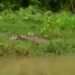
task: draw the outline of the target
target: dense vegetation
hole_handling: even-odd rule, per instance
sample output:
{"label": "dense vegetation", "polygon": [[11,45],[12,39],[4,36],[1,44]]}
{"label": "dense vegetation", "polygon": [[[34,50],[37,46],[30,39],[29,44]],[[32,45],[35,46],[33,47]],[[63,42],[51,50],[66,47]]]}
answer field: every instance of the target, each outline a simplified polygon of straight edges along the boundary
{"label": "dense vegetation", "polygon": [[47,1],[39,0],[12,0],[14,1],[10,0],[0,0],[0,10],[10,9],[15,10],[19,9],[21,7],[25,8],[30,6],[28,5],[33,5],[35,7],[36,6],[41,8],[42,9],[50,10],[54,11],[58,11],[60,9],[66,8],[72,11],[75,10],[75,0],[45,0]]}
{"label": "dense vegetation", "polygon": [[[33,55],[56,55],[67,54],[71,54],[75,53],[75,13],[74,15],[75,7],[75,1],[73,0],[40,0],[0,0],[0,56],[7,55],[28,55],[26,54]],[[30,35],[34,34],[34,36],[42,37],[49,41],[46,43],[40,43],[36,44],[36,43],[31,41],[15,40],[10,40],[9,38],[13,35],[27,35],[30,34]]]}

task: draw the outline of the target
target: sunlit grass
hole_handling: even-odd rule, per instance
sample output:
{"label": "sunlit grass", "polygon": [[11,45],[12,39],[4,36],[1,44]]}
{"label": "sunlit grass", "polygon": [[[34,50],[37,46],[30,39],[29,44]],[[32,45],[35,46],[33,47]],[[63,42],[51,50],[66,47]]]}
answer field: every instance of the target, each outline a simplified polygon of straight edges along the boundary
{"label": "sunlit grass", "polygon": [[[32,13],[33,9],[31,5],[30,7],[26,9],[22,9],[22,8],[19,10],[14,12],[12,11],[6,10],[0,13],[0,49],[3,49],[8,52],[9,49],[12,49],[9,51],[12,51],[14,47],[16,51],[17,48],[17,50],[21,49],[22,51],[25,50],[31,53],[29,54],[31,55],[55,55],[53,54],[57,55],[66,54],[64,53],[70,54],[75,53],[75,20],[74,22],[75,18],[75,15],[70,13],[70,12],[65,11],[57,13],[53,13],[50,11],[45,12],[41,12],[41,11],[40,9],[37,13],[37,11],[33,11],[35,12],[34,14]],[[27,34],[32,34],[36,36],[45,38],[46,39],[49,41],[47,44],[37,44],[33,43],[30,41],[14,40],[9,40],[9,38],[13,35],[29,35]],[[5,49],[6,44],[9,47]],[[4,48],[2,48],[3,46]],[[1,53],[1,50],[0,51]]]}

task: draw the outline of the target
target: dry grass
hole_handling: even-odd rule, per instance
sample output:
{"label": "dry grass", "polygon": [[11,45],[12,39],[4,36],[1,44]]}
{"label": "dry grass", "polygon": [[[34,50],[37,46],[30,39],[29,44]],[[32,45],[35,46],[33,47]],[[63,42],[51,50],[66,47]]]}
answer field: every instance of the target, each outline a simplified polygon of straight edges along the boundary
{"label": "dry grass", "polygon": [[7,59],[9,58],[0,58],[0,75],[75,75],[75,59],[74,61],[75,57],[75,56],[59,56],[61,57],[57,56],[58,57],[46,57],[48,58],[44,57],[39,58],[41,57],[33,57],[29,58],[31,57],[21,58],[13,58],[11,59],[12,58]]}

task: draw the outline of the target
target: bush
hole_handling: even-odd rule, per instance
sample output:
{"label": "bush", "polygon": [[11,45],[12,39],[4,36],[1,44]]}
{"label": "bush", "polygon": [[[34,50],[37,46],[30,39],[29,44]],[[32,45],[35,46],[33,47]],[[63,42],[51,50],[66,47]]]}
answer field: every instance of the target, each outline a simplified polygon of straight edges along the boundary
{"label": "bush", "polygon": [[29,5],[29,0],[0,0],[0,10],[4,10],[8,9],[17,10],[21,7],[28,7]]}

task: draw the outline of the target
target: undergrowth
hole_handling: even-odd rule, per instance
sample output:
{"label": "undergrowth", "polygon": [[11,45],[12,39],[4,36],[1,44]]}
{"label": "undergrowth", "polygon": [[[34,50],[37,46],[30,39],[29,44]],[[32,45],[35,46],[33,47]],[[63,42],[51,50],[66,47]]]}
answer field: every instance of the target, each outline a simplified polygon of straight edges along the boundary
{"label": "undergrowth", "polygon": [[[29,6],[29,7],[25,9],[21,8],[20,9],[20,10],[14,12],[10,10],[6,10],[0,13],[0,42],[1,46],[0,44],[0,55],[6,55],[11,54],[18,55],[16,54],[21,55],[25,55],[25,52],[28,52],[29,55],[56,55],[67,54],[71,54],[75,52],[75,14],[73,14],[68,11],[64,11],[57,13],[52,13],[51,11],[43,12],[41,10],[34,8],[32,7],[34,6]],[[12,41],[10,40],[9,42],[9,36],[12,35],[25,35],[27,34],[31,34],[31,35],[33,34],[39,36],[41,36],[45,38],[50,41],[46,44],[36,44],[24,41],[19,41],[17,44],[17,41]],[[14,46],[9,44],[13,44],[14,43]],[[7,48],[6,46],[5,44],[7,44]]]}

